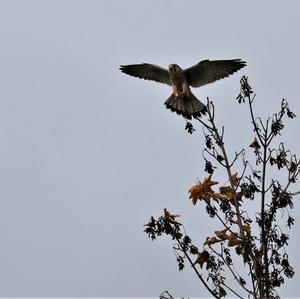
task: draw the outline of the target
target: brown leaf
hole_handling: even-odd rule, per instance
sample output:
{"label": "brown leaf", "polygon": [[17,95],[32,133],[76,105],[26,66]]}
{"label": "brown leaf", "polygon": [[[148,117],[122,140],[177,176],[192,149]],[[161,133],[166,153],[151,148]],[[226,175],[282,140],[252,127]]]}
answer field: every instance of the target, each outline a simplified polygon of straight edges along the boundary
{"label": "brown leaf", "polygon": [[204,241],[204,245],[206,245],[210,246],[214,244],[223,241],[219,239],[218,239],[215,237],[210,237],[212,238],[207,237],[205,243]]}
{"label": "brown leaf", "polygon": [[218,184],[218,182],[216,181],[212,181],[211,179],[212,175],[209,175],[209,176],[205,178],[202,184],[202,187],[203,193],[209,192],[213,192],[213,189],[212,191],[211,186]]}
{"label": "brown leaf", "polygon": [[212,199],[218,202],[220,201],[218,200],[223,200],[225,196],[220,193],[213,193],[211,197],[212,197]]}
{"label": "brown leaf", "polygon": [[237,233],[231,233],[229,236],[228,242],[228,246],[230,247],[235,246],[239,244],[238,235]]}
{"label": "brown leaf", "polygon": [[231,178],[234,185],[235,186],[237,186],[239,182],[240,178],[240,177],[237,176],[237,173],[236,173],[232,175]]}
{"label": "brown leaf", "polygon": [[220,239],[223,240],[229,239],[229,235],[226,234],[226,233],[228,230],[228,228],[224,228],[226,229],[219,231],[215,231],[216,236]]}
{"label": "brown leaf", "polygon": [[188,191],[190,194],[189,198],[191,198],[194,205],[196,204],[198,200],[204,200],[207,202],[208,202],[212,199],[216,201],[218,201],[218,197],[216,195],[214,198],[213,194],[216,193],[212,190],[211,186],[218,184],[218,182],[214,181],[211,180],[212,175],[210,175],[204,179],[203,183],[202,184],[199,180],[197,183],[197,184],[190,188]]}
{"label": "brown leaf", "polygon": [[232,196],[232,190],[230,186],[221,186],[219,189],[220,193],[228,198],[231,196]]}
{"label": "brown leaf", "polygon": [[[234,193],[231,188],[230,186],[223,186],[219,188],[221,194],[227,197],[229,201],[232,205],[235,205],[234,197]],[[242,200],[243,193],[241,192],[236,192],[236,198],[240,206],[239,201],[243,201]]]}
{"label": "brown leaf", "polygon": [[205,249],[203,252],[199,253],[198,257],[197,258],[193,264],[194,265],[199,264],[202,269],[203,264],[209,260],[210,255]]}
{"label": "brown leaf", "polygon": [[164,212],[164,214],[165,218],[169,218],[173,220],[176,220],[174,219],[181,216],[177,214],[171,214],[165,207]]}
{"label": "brown leaf", "polygon": [[193,199],[192,200],[193,205],[195,205],[197,202],[197,200],[202,200],[203,196],[202,185],[200,181],[198,181],[196,185],[190,188],[188,191],[190,194],[189,198]]}
{"label": "brown leaf", "polygon": [[242,225],[242,230],[247,233],[250,234],[251,232],[251,226],[247,225]]}

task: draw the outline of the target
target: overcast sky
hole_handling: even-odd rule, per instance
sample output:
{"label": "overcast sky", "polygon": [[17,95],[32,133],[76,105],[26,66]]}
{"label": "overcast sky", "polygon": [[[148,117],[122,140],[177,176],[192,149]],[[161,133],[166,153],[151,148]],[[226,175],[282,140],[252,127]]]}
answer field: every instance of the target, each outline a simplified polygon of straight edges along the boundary
{"label": "overcast sky", "polygon": [[[203,296],[207,295],[189,267],[179,274],[172,250],[173,243],[166,238],[152,243],[142,231],[150,216],[159,216],[166,207],[181,214],[181,220],[199,247],[208,234],[216,229],[216,225],[206,218],[203,205],[193,207],[186,192],[199,176],[200,180],[205,176],[201,154],[204,143],[199,125],[196,134],[190,136],[184,130],[185,120],[165,109],[163,103],[171,93],[170,87],[126,76],[118,70],[119,65],[146,62],[167,66],[171,63],[176,63],[185,68],[205,59],[224,59],[241,58],[247,61],[247,67],[225,80],[193,91],[198,98],[204,101],[208,95],[215,103],[218,123],[226,126],[225,139],[231,151],[247,147],[253,138],[246,107],[236,104],[235,98],[239,91],[239,81],[242,75],[247,75],[257,95],[255,110],[265,116],[277,111],[282,97],[287,98],[295,114],[300,115],[299,90],[300,48],[299,35],[300,21],[299,17],[300,3],[295,1],[139,1],[43,0],[0,1],[0,140],[0,296],[156,296],[167,289],[176,296]],[[300,262],[298,254],[299,238],[290,240],[290,258],[297,271],[295,278],[287,283],[281,295],[298,296]],[[284,138],[290,148],[299,153],[299,117],[286,126]],[[294,218],[299,218],[300,206],[297,202],[293,211]],[[299,236],[300,224],[296,222],[293,237]]]}

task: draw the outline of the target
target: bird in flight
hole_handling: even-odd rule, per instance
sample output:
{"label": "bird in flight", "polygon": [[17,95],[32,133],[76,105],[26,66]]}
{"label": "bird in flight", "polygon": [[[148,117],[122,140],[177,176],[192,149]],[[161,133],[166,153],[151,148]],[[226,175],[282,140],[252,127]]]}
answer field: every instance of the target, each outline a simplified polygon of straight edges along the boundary
{"label": "bird in flight", "polygon": [[124,73],[142,79],[154,81],[172,86],[173,92],[169,98],[165,101],[166,108],[188,119],[199,117],[207,112],[206,105],[196,98],[194,94],[191,91],[190,87],[200,87],[214,82],[229,76],[244,67],[247,63],[239,59],[234,59],[230,60],[216,60],[212,61],[208,60],[204,60],[189,68],[183,69],[176,64],[170,64],[168,70],[157,65],[145,63],[141,64],[125,65],[120,65],[120,70]]}

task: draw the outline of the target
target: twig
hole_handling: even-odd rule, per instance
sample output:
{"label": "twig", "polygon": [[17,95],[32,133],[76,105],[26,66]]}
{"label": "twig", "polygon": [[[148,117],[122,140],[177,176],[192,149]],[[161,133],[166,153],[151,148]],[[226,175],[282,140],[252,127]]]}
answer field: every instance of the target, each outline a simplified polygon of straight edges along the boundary
{"label": "twig", "polygon": [[[232,274],[234,278],[243,289],[248,292],[248,293],[253,295],[253,292],[248,289],[241,283],[236,274],[231,267],[227,262],[223,255],[223,247],[221,244],[222,254],[219,253],[210,246],[209,246],[212,251],[221,258],[222,258],[223,261],[226,265]],[[239,273],[238,276],[240,277]]]}
{"label": "twig", "polygon": [[184,249],[183,245],[182,245],[180,240],[178,238],[177,241],[182,251],[185,255],[192,267],[195,272],[202,283],[205,287],[210,293],[214,298],[220,299],[220,297],[215,294],[210,288],[207,284],[205,280],[204,280],[202,276],[198,271],[195,266],[188,254]]}

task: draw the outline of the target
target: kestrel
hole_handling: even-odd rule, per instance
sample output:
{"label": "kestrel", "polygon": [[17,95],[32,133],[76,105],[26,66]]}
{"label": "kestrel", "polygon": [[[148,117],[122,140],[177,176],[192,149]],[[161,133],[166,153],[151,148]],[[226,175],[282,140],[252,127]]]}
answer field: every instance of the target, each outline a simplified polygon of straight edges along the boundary
{"label": "kestrel", "polygon": [[196,98],[189,87],[200,87],[214,82],[229,76],[244,67],[247,63],[238,59],[234,59],[232,60],[218,60],[212,61],[208,60],[204,60],[193,66],[184,70],[180,68],[177,64],[170,64],[168,70],[159,66],[147,63],[130,65],[124,65],[120,66],[120,69],[123,73],[143,79],[147,80],[151,80],[172,86],[173,92],[169,98],[165,101],[166,108],[188,119],[195,117],[199,117],[207,111],[206,105]]}

